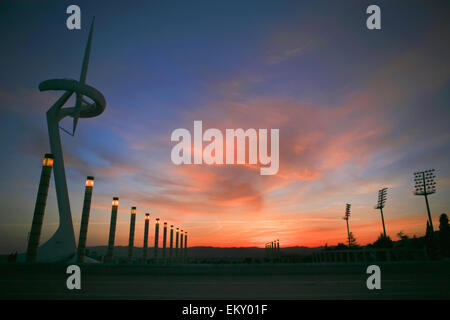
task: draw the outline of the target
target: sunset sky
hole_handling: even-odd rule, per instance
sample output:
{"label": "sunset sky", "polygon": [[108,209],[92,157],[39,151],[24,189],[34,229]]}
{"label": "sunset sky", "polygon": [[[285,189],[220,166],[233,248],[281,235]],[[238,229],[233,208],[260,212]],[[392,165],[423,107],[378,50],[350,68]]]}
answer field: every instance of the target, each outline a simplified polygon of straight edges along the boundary
{"label": "sunset sky", "polygon": [[[346,241],[345,204],[352,203],[350,228],[359,244],[374,242],[382,230],[379,211],[374,209],[379,188],[389,187],[385,212],[386,232],[396,241],[398,232],[420,236],[424,234],[427,216],[424,198],[413,195],[413,172],[436,168],[437,193],[429,197],[435,230],[439,224],[439,215],[450,209],[450,25],[448,21],[449,2],[376,1],[382,12],[382,30],[367,30],[366,23],[368,1],[129,1],[38,1],[0,1],[0,111],[0,135],[2,150],[0,161],[0,253],[25,250],[32,219],[43,155],[50,151],[45,113],[62,92],[39,92],[38,86],[41,81],[53,78],[78,78],[92,15],[96,20],[87,83],[104,93],[107,103],[105,112],[96,118],[80,119],[75,137],[61,133],[75,234],[78,241],[85,177],[96,176],[87,242],[88,246],[107,245],[112,196],[120,197],[116,245],[127,245],[131,206],[137,206],[136,246],[142,246],[145,212],[152,214],[149,243],[153,244],[155,217],[188,231],[190,246],[263,246],[267,242],[279,238],[281,246],[316,246]],[[261,176],[254,167],[238,165],[174,165],[170,160],[172,131],[180,127],[193,131],[193,120],[202,120],[204,129],[210,128],[278,128],[280,132],[280,169],[276,176]],[[53,177],[40,242],[47,240],[59,226]],[[82,30],[72,32],[66,28],[66,7],[70,4],[81,5]],[[61,124],[71,129],[71,118]]]}

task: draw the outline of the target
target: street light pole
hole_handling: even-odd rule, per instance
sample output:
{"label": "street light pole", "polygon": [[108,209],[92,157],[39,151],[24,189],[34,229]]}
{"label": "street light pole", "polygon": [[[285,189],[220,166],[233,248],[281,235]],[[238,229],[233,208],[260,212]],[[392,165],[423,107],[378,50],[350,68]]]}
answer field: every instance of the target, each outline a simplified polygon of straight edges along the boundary
{"label": "street light pole", "polygon": [[128,253],[128,262],[130,263],[132,262],[132,258],[134,245],[134,239],[135,227],[136,211],[136,207],[132,207],[131,209],[130,226],[129,240]]}
{"label": "street light pole", "polygon": [[111,217],[110,224],[110,229],[108,245],[107,253],[105,258],[105,262],[113,263],[113,260],[114,247],[115,239],[116,225],[117,219],[117,215],[119,202],[119,198],[118,197],[114,197],[112,203]]}
{"label": "street light pole", "polygon": [[179,240],[179,228],[176,228],[176,243],[175,256],[175,260],[178,260],[178,256]]}
{"label": "street light pole", "polygon": [[179,250],[180,248],[179,253],[180,251],[179,258],[180,262],[184,261],[183,260],[183,239],[184,241],[183,236],[183,230],[180,230],[180,245]]}
{"label": "street light pole", "polygon": [[27,248],[26,259],[27,262],[36,262],[37,258],[37,254],[38,248],[42,227],[45,210],[49,187],[51,174],[53,165],[53,158],[54,158],[52,154],[45,154],[43,162],[37,197],[34,211],[31,229],[28,240],[28,244]]}
{"label": "street light pole", "polygon": [[184,249],[184,259],[186,263],[187,255],[187,233],[185,230],[185,234]]}
{"label": "street light pole", "polygon": [[148,240],[149,222],[149,213],[145,213],[145,222],[144,231],[143,250],[143,263],[146,264],[147,262]]}
{"label": "street light pole", "polygon": [[94,183],[94,177],[88,176],[86,180],[85,187],[85,192],[82,213],[82,217],[80,226],[80,230],[78,246],[77,255],[77,263],[83,263],[84,259],[86,248],[88,226],[90,211],[92,195]]}
{"label": "street light pole", "polygon": [[167,222],[164,222],[163,227],[163,251],[162,256],[164,261],[166,258],[166,248],[167,232]]}
{"label": "street light pole", "polygon": [[175,226],[171,225],[170,228],[170,241],[169,258],[170,262],[172,262],[173,252],[173,231],[174,233],[173,227]]}
{"label": "street light pole", "polygon": [[155,232],[154,249],[154,253],[155,263],[157,263],[158,253],[159,234],[159,218],[156,218],[155,228]]}

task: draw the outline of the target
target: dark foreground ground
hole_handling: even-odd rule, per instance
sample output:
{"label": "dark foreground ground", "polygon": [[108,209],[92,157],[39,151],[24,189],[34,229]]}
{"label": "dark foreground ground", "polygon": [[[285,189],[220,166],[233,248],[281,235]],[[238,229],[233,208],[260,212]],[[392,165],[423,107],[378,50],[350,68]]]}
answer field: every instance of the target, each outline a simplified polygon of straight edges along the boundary
{"label": "dark foreground ground", "polygon": [[66,265],[42,265],[28,266],[23,264],[9,265],[0,265],[0,299],[7,299],[450,299],[450,261],[426,262],[381,264],[381,290],[368,290],[366,286],[367,275],[366,271],[367,265],[328,265],[294,264],[228,265],[182,265],[160,266],[81,265],[81,290],[67,290],[66,285]]}

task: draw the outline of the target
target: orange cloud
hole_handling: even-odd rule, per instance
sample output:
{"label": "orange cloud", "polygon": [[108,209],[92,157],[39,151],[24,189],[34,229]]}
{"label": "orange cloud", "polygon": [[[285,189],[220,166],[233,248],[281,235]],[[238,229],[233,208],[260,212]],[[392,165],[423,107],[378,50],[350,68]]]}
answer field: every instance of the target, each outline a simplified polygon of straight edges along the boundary
{"label": "orange cloud", "polygon": [[[337,104],[317,105],[297,99],[274,96],[243,96],[241,91],[266,80],[259,73],[243,72],[212,87],[219,92],[221,99],[207,102],[186,114],[183,123],[177,123],[177,127],[192,129],[194,120],[203,120],[203,129],[216,128],[223,130],[227,128],[280,128],[280,169],[276,176],[260,176],[256,166],[202,165],[173,165],[168,158],[150,173],[142,166],[118,166],[114,174],[122,172],[140,175],[136,179],[144,185],[153,187],[148,190],[131,191],[126,197],[132,198],[139,208],[148,208],[164,220],[182,226],[189,231],[191,245],[238,246],[263,246],[265,242],[279,238],[283,246],[304,245],[308,246],[331,245],[346,241],[346,226],[342,219],[344,203],[356,201],[350,226],[359,243],[364,244],[376,240],[381,231],[379,217],[365,198],[368,194],[376,198],[376,193],[381,184],[393,185],[393,180],[378,181],[377,177],[362,176],[377,154],[395,147],[397,142],[388,139],[394,125],[385,119],[407,106],[406,102],[420,92],[431,92],[443,85],[448,78],[448,44],[437,45],[433,38],[427,43],[434,48],[442,46],[442,50],[430,50],[426,47],[402,53],[388,61],[377,71],[364,77],[360,87]],[[289,42],[298,35],[287,34],[272,47],[266,62],[276,64],[296,57],[323,44],[326,39]],[[406,214],[398,208],[385,217],[388,233],[393,237],[400,231],[420,235],[424,233],[424,215]],[[148,143],[133,142],[134,149],[161,148],[165,138],[157,137]]]}

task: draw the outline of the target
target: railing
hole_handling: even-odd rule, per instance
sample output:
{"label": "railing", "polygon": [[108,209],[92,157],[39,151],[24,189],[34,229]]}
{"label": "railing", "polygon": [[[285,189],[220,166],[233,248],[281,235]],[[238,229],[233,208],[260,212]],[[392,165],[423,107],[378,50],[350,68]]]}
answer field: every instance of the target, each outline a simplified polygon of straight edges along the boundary
{"label": "railing", "polygon": [[428,260],[428,256],[426,250],[426,248],[422,249],[398,248],[388,249],[375,249],[372,248],[368,249],[360,249],[338,250],[325,250],[312,254],[313,263],[356,263],[379,262],[408,261]]}

